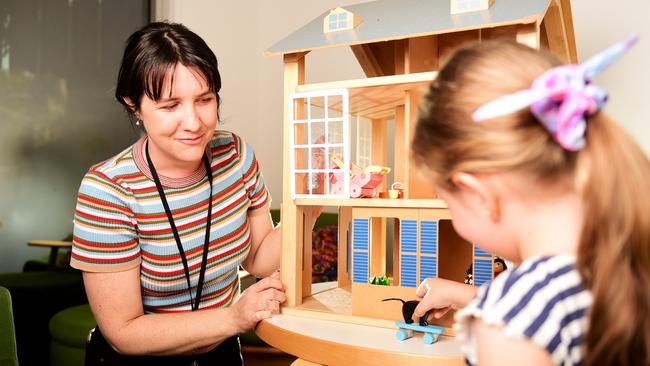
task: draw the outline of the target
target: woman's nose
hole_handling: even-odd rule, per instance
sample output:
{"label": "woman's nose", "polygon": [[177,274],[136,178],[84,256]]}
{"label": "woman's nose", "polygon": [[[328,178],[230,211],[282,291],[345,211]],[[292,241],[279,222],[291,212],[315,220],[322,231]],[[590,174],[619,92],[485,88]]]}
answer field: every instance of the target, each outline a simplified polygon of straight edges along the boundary
{"label": "woman's nose", "polygon": [[182,119],[182,127],[187,130],[197,130],[200,125],[200,119],[198,114],[194,106],[185,107]]}

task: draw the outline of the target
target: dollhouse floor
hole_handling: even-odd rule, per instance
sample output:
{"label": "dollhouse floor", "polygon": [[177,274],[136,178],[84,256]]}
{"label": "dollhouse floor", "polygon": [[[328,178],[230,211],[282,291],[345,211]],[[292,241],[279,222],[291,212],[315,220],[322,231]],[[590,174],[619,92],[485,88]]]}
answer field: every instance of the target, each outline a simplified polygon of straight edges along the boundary
{"label": "dollhouse floor", "polygon": [[350,288],[346,287],[338,288],[336,281],[317,284],[312,284],[312,296],[303,299],[303,303],[295,307],[282,307],[282,313],[292,315],[327,320],[389,328],[395,328],[394,321],[369,318],[352,315],[352,294]]}
{"label": "dollhouse floor", "polygon": [[337,282],[333,281],[312,285],[312,296],[303,299],[303,304],[298,307],[300,309],[333,313],[343,315],[352,315],[352,295],[349,288],[341,288],[337,287]]}

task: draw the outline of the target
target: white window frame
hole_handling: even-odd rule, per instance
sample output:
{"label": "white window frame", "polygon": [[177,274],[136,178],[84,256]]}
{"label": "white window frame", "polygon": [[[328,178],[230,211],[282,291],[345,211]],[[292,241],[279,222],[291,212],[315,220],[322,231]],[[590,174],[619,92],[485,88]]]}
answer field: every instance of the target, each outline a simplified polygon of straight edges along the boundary
{"label": "white window frame", "polygon": [[[301,198],[350,198],[350,132],[349,109],[349,93],[347,89],[330,89],[308,92],[294,93],[289,96],[289,108],[290,138],[289,144],[290,154],[290,182],[292,199]],[[307,173],[308,181],[312,182],[312,173],[324,173],[325,177],[324,181],[325,187],[324,194],[313,194],[311,183],[308,184],[309,190],[307,194],[296,194],[296,177],[297,173]],[[311,127],[312,122],[325,123],[325,142],[321,144],[312,144]],[[343,147],[343,169],[332,169],[330,164],[329,149],[335,147]],[[343,129],[342,143],[330,143],[329,134],[329,121],[334,122],[342,122]],[[331,189],[329,179],[329,173],[343,174],[343,194],[338,195],[330,194]],[[313,147],[325,149],[325,169],[313,169],[311,151]],[[324,117],[311,119],[311,98],[324,97]],[[307,148],[310,153],[308,158],[307,169],[296,169],[295,153],[297,148],[303,149]],[[332,95],[341,97],[342,110],[340,117],[329,117],[329,99]],[[298,124],[306,124],[307,132],[307,144],[296,145],[295,138],[295,129]],[[306,120],[295,120],[295,102],[298,98],[306,100]]]}

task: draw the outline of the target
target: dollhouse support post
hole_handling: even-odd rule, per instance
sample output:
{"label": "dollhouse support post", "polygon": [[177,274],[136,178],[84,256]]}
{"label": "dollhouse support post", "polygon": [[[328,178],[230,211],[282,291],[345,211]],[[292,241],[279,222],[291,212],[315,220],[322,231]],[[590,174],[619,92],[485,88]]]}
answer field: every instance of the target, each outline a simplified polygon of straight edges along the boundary
{"label": "dollhouse support post", "polygon": [[556,0],[561,10],[560,15],[563,19],[565,36],[564,42],[568,45],[567,46],[569,54],[569,59],[570,63],[578,63],[577,49],[576,47],[574,26],[573,25],[573,20],[571,7],[570,0]]}
{"label": "dollhouse support post", "polygon": [[[283,192],[281,208],[282,235],[281,278],[285,286],[287,298],[286,305],[295,306],[302,304],[302,288],[303,234],[303,216],[291,197],[291,188],[290,177],[285,176],[283,180]],[[296,90],[297,85],[304,83],[304,57],[307,52],[284,54],[284,105],[283,144],[284,148],[283,155],[283,172],[291,172],[290,156],[293,152],[289,149],[290,134],[296,132],[291,129],[289,118],[289,95]]]}
{"label": "dollhouse support post", "polygon": [[400,253],[401,249],[400,240],[400,222],[397,218],[393,223],[393,267],[393,281],[392,285],[396,286],[400,286],[400,275],[401,271],[400,266]]}
{"label": "dollhouse support post", "polygon": [[[408,198],[431,198],[433,194],[432,190],[429,184],[422,179],[418,174],[418,171],[412,166],[410,157],[408,154],[405,158],[405,175],[407,178],[405,183],[406,191],[408,194]],[[421,95],[417,90],[414,89],[406,91],[405,98],[404,118],[405,122],[405,141],[407,149],[406,151],[410,151],[410,144],[414,135],[417,116],[417,111]]]}
{"label": "dollhouse support post", "polygon": [[312,213],[312,206],[300,207],[304,218],[302,226],[303,236],[303,246],[302,277],[302,295],[303,297],[311,295],[312,274],[312,230],[313,226],[312,224],[315,220]]}
{"label": "dollhouse support post", "polygon": [[370,220],[370,259],[369,276],[381,276],[386,275],[386,217],[372,217]]}
{"label": "dollhouse support post", "polygon": [[[395,108],[395,118],[394,141],[394,180],[405,184],[405,187],[408,187],[406,180],[406,160],[408,156],[406,152],[408,147],[406,141],[406,136],[405,109],[404,105],[400,105]],[[408,198],[408,189],[404,193],[404,198]]]}
{"label": "dollhouse support post", "polygon": [[556,55],[561,58],[563,62],[571,62],[571,56],[568,43],[564,41],[567,39],[567,30],[566,30],[562,15],[562,8],[558,1],[552,1],[550,4],[543,22],[543,28],[544,35],[548,41],[548,48]]}
{"label": "dollhouse support post", "polygon": [[[372,164],[376,165],[385,166],[387,165],[387,151],[386,147],[387,139],[387,135],[386,121],[383,119],[372,119]],[[386,190],[386,185],[383,181],[377,188],[379,192]]]}
{"label": "dollhouse support post", "polygon": [[348,268],[348,264],[349,260],[348,255],[350,251],[349,246],[352,244],[348,242],[350,235],[349,230],[352,217],[352,207],[341,206],[339,209],[338,223],[337,268],[337,277],[338,287],[343,288],[349,288],[351,283],[349,272],[351,268]]}

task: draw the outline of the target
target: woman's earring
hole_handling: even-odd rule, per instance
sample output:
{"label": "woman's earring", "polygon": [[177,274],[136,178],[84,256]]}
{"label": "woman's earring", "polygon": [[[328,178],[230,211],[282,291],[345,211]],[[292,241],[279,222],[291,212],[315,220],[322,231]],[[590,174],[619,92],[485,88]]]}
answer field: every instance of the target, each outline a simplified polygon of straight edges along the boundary
{"label": "woman's earring", "polygon": [[142,120],[138,118],[135,123],[136,126],[140,126],[142,124]]}

